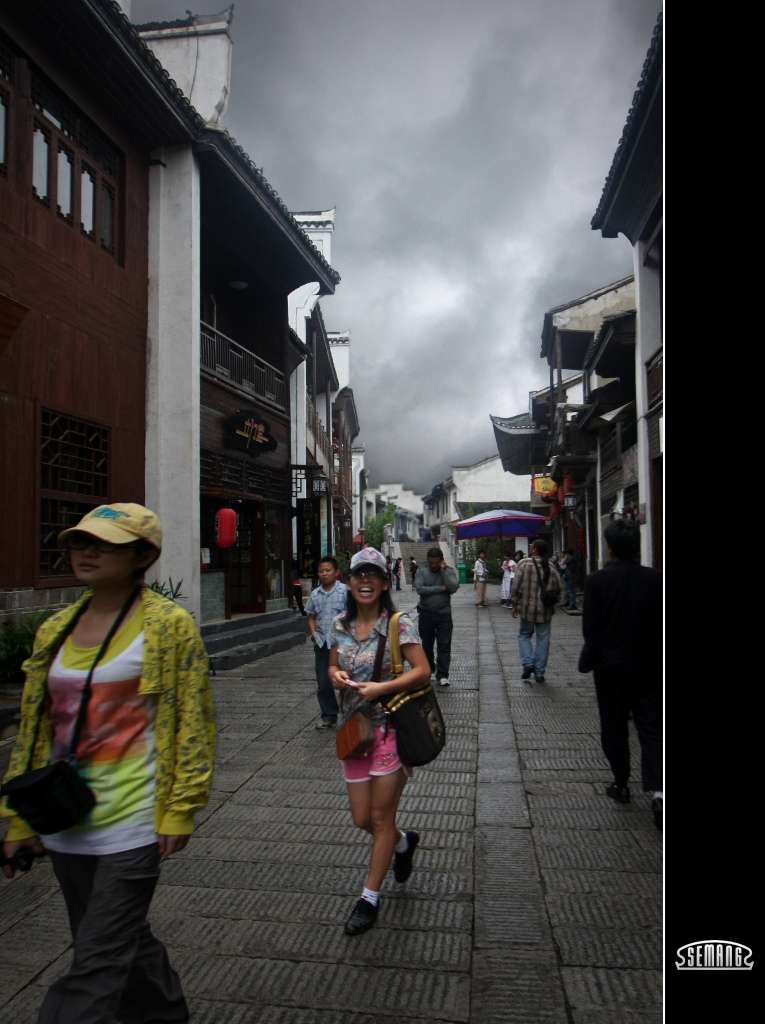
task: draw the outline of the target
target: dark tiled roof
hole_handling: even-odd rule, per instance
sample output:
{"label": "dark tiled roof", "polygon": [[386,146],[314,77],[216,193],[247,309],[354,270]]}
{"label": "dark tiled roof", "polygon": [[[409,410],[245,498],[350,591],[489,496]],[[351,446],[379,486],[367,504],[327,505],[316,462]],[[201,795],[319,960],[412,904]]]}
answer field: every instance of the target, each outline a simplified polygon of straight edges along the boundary
{"label": "dark tiled roof", "polygon": [[653,33],[649,50],[643,65],[641,76],[634,94],[631,107],[606,180],[598,208],[591,221],[591,227],[596,230],[602,227],[606,209],[611,199],[611,191],[620,175],[623,163],[627,158],[630,150],[639,133],[642,120],[647,106],[651,101],[655,84],[662,72],[663,46],[663,16],[660,11]]}
{"label": "dark tiled roof", "polygon": [[279,196],[265,178],[261,169],[257,167],[246,152],[225,129],[209,129],[204,120],[180,89],[147,44],[138,33],[138,29],[160,28],[191,25],[196,21],[194,17],[177,22],[157,23],[136,27],[132,25],[115,0],[86,0],[91,7],[98,7],[108,15],[115,33],[122,34],[138,58],[155,78],[160,79],[160,83],[169,100],[183,116],[193,137],[207,142],[220,139],[229,156],[242,166],[245,172],[268,197],[276,207],[276,211],[289,230],[300,233],[301,239],[314,254],[329,276],[336,283],[340,281],[340,277],[305,233]]}

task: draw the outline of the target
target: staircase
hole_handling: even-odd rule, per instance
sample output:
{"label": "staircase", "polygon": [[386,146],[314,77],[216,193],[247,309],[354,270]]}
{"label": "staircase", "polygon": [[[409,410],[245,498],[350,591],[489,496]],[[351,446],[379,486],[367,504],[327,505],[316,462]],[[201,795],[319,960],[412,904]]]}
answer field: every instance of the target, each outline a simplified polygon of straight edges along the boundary
{"label": "staircase", "polygon": [[[409,575],[409,561],[411,557],[414,557],[419,566],[427,565],[427,551],[431,548],[441,546],[436,542],[431,541],[425,542],[405,542],[403,541],[399,543],[400,555],[404,572],[404,579],[407,585],[411,586],[412,582]],[[445,562],[454,568],[453,561],[448,549],[445,545],[443,549]]]}
{"label": "staircase", "polygon": [[210,661],[211,671],[233,669],[245,664],[304,643],[308,633],[307,618],[297,614],[292,608],[255,615],[247,615],[202,625],[200,630]]}

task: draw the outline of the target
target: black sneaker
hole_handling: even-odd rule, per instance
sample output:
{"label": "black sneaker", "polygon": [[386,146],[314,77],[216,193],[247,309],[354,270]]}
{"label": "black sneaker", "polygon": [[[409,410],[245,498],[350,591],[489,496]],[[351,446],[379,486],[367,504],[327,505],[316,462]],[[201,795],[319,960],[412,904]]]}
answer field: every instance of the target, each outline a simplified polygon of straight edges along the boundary
{"label": "black sneaker", "polygon": [[544,675],[540,676],[535,676],[535,679],[536,683],[540,684],[544,684],[545,683],[545,679]]}
{"label": "black sneaker", "polygon": [[355,935],[360,934],[372,928],[375,924],[379,909],[379,904],[376,906],[361,897],[356,903],[353,910],[345,923],[344,930],[347,935]]}
{"label": "black sneaker", "polygon": [[534,665],[528,665],[523,668],[521,679],[525,680],[529,679],[532,674],[534,674]]}
{"label": "black sneaker", "polygon": [[630,802],[630,791],[628,787],[624,786],[619,786],[615,783],[611,783],[605,790],[607,796],[621,803],[626,803]]}
{"label": "black sneaker", "polygon": [[402,853],[395,853],[393,867],[395,880],[400,883],[406,882],[412,871],[412,862],[414,853],[419,842],[419,834],[415,831],[405,831],[408,843],[408,847],[406,851]]}

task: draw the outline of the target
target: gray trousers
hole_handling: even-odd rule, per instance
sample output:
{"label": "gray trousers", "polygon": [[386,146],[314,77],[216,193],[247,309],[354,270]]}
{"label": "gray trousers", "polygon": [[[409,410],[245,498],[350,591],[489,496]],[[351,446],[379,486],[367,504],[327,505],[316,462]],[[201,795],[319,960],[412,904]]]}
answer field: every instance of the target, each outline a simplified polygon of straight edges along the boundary
{"label": "gray trousers", "polygon": [[155,843],[135,850],[101,856],[50,853],[53,868],[65,898],[74,942],[74,958],[69,973],[50,986],[40,1010],[37,1024],[108,1024],[115,1017],[126,1024],[180,1024],[190,1019],[178,976],[170,965],[165,947],[152,933],[146,918],[160,872],[158,847]]}

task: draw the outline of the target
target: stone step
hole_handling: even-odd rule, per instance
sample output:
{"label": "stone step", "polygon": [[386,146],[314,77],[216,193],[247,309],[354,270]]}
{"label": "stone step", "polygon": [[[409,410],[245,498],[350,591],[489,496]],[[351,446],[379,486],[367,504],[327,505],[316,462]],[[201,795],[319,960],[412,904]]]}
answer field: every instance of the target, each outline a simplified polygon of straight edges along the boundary
{"label": "stone step", "polygon": [[297,633],[304,637],[308,633],[307,619],[301,616],[297,618],[292,611],[289,618],[269,621],[256,621],[267,616],[255,616],[255,622],[251,620],[241,627],[242,620],[238,620],[240,628],[216,633],[202,636],[209,656],[229,649],[270,639],[282,635]]}
{"label": "stone step", "polygon": [[210,636],[237,631],[256,623],[262,624],[269,623],[287,622],[292,623],[296,617],[296,613],[290,608],[265,613],[246,615],[239,615],[229,620],[218,620],[203,624],[200,629],[203,640]]}
{"label": "stone step", "polygon": [[234,669],[238,667],[286,650],[306,642],[307,628],[298,632],[284,632],[269,638],[233,647],[210,656],[210,667],[213,674],[219,671]]}

